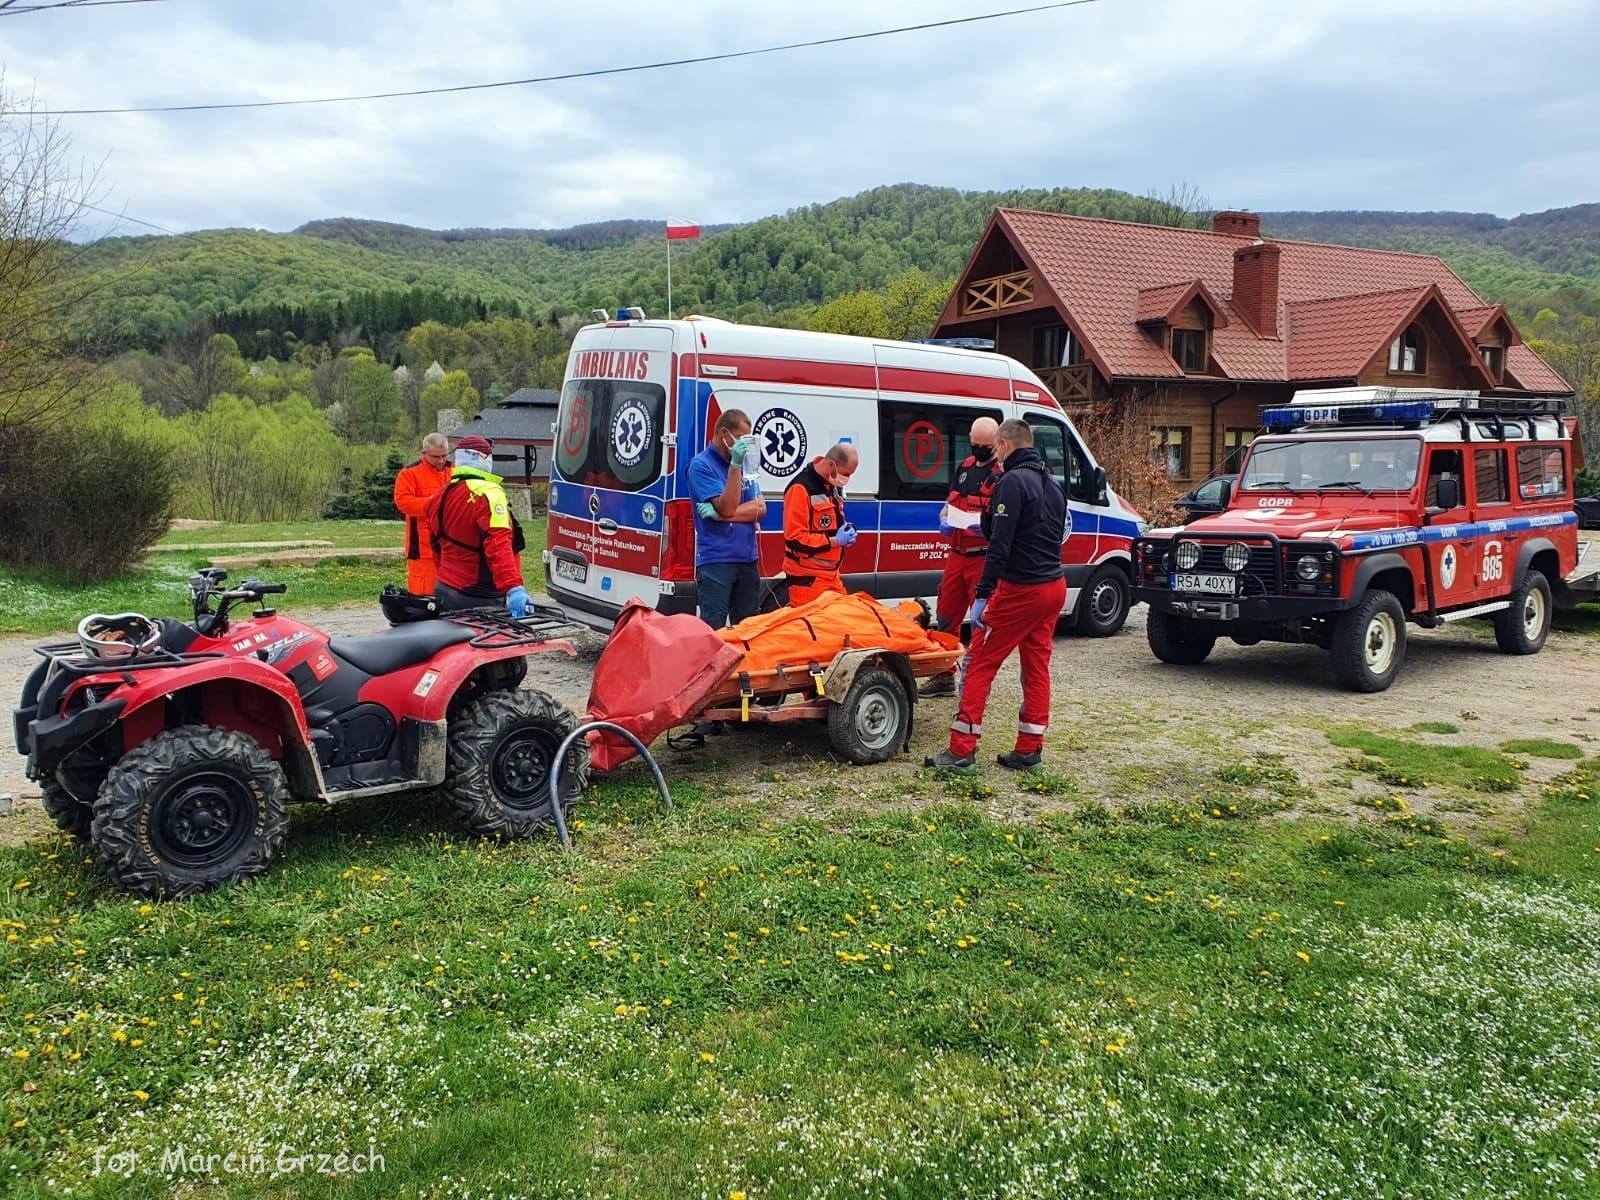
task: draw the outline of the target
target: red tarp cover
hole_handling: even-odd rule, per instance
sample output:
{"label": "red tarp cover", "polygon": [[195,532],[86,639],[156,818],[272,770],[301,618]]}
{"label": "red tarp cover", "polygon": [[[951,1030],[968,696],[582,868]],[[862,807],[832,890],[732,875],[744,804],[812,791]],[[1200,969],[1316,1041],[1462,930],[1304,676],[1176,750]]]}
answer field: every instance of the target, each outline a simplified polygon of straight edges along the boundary
{"label": "red tarp cover", "polygon": [[[693,614],[664,615],[636,600],[626,605],[597,663],[588,702],[588,720],[607,720],[626,728],[648,745],[664,731],[687,721],[742,658],[741,650],[729,644]],[[594,768],[611,771],[636,754],[632,747],[615,735],[597,731],[588,735]]]}

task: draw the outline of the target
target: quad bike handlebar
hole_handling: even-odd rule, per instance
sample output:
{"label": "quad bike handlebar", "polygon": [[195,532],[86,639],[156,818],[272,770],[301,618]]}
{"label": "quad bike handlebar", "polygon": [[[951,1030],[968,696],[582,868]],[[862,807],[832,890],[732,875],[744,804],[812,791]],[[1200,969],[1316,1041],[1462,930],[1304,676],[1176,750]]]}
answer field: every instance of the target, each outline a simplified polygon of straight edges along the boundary
{"label": "quad bike handlebar", "polygon": [[[253,578],[246,579],[236,588],[223,590],[220,585],[227,579],[227,570],[219,568],[205,568],[191,578],[189,586],[194,609],[194,624],[197,631],[209,636],[215,636],[227,630],[227,616],[230,608],[236,603],[258,603],[266,595],[287,593],[287,585],[282,583],[266,583]],[[217,600],[217,608],[213,610],[210,603]]]}

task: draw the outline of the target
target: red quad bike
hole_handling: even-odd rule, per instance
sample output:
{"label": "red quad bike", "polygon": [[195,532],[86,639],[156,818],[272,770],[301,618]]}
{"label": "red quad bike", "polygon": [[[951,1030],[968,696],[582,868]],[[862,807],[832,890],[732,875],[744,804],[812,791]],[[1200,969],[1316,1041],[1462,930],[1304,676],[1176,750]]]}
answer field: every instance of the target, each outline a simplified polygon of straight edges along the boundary
{"label": "red quad bike", "polygon": [[[42,788],[44,806],[63,831],[91,841],[118,886],[148,896],[182,897],[263,872],[285,841],[290,800],[332,802],[357,797],[441,790],[470,833],[506,840],[544,830],[554,815],[547,778],[552,759],[577,723],[571,712],[546,694],[520,689],[528,653],[574,650],[556,635],[571,628],[559,610],[537,607],[529,618],[513,619],[503,609],[481,609],[414,621],[384,603],[397,625],[372,636],[333,638],[261,604],[286,586],[250,580],[225,591],[226,572],[212,568],[192,578],[193,624],[132,616],[86,618],[77,642],[42,646],[14,716],[16,744]],[[570,807],[588,779],[588,746],[579,739],[562,765],[562,803]],[[247,618],[230,617],[233,605],[255,606]]]}

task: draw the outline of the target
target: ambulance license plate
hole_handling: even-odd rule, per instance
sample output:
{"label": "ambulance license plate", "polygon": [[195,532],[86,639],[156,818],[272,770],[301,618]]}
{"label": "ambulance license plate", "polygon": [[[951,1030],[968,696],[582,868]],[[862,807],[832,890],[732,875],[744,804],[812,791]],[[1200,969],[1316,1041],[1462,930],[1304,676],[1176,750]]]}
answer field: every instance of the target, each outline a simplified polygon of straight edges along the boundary
{"label": "ambulance license plate", "polygon": [[581,584],[586,582],[588,563],[563,557],[554,557],[553,562],[554,574],[557,578],[574,583]]}
{"label": "ambulance license plate", "polygon": [[1238,576],[1230,574],[1212,574],[1178,573],[1172,576],[1172,590],[1176,591],[1231,596],[1236,594]]}

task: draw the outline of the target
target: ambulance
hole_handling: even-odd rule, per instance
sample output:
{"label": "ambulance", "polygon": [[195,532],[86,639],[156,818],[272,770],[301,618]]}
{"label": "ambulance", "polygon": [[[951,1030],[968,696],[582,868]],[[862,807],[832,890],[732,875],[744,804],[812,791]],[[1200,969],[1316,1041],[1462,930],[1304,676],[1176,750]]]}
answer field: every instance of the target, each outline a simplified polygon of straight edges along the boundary
{"label": "ambulance", "polygon": [[882,599],[935,597],[947,546],[937,527],[954,471],[969,453],[968,432],[975,417],[1022,418],[1034,428],[1035,446],[1068,494],[1068,531],[1061,550],[1068,583],[1066,616],[1081,633],[1102,637],[1117,631],[1126,619],[1132,596],[1131,543],[1144,527],[1139,514],[1108,488],[1105,474],[1048,388],[1031,371],[1004,355],[957,347],[742,325],[712,318],[649,320],[635,307],[579,330],[569,355],[555,428],[544,561],[548,593],[575,620],[607,633],[626,602],[636,598],[665,613],[696,610],[694,507],[688,485],[689,462],[706,446],[719,413],[735,407],[749,415],[759,450],[759,482],[769,506],[758,536],[763,580],[778,578],[783,554],[781,495],[793,475],[836,442],[851,442],[861,457],[845,498],[846,517],[860,533],[842,563],[846,587]]}

